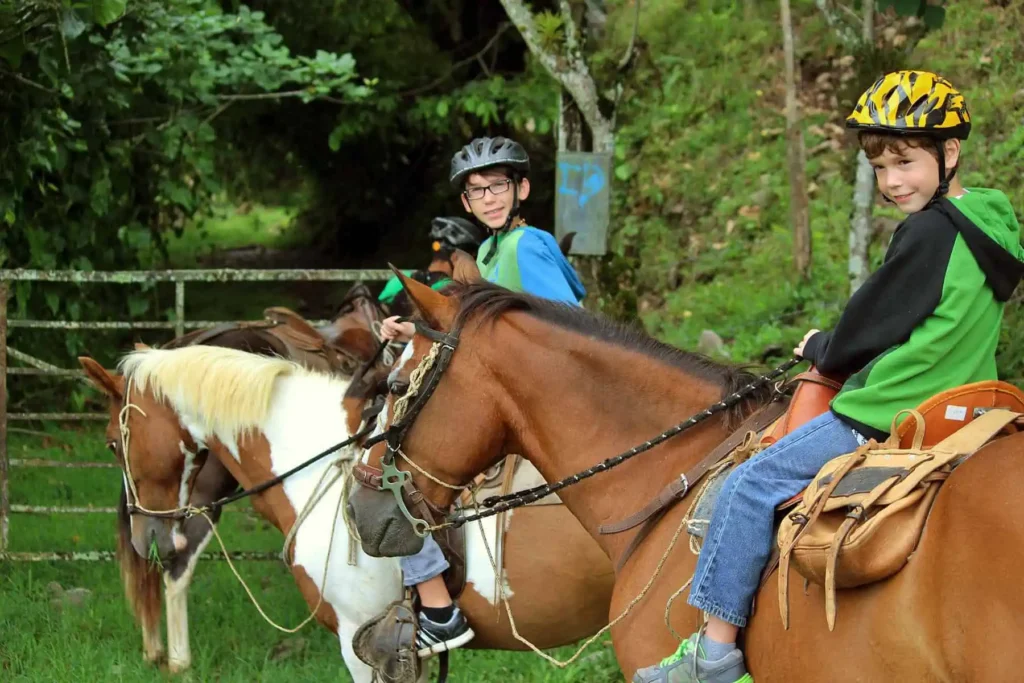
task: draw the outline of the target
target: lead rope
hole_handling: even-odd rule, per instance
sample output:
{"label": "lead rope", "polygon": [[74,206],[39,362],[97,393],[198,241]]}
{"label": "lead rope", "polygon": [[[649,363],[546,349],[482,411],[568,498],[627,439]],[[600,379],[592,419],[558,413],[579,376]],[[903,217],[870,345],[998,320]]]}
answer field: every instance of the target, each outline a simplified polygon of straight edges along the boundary
{"label": "lead rope", "polygon": [[[551,664],[560,668],[565,668],[573,663],[599,638],[624,619],[646,596],[661,573],[667,560],[688,522],[685,515],[681,521],[648,582],[640,592],[624,609],[617,617],[584,642],[570,658],[564,661],[559,660],[543,651],[519,633],[509,603],[504,581],[498,581],[499,592],[514,638]],[[482,518],[475,520],[480,527],[481,537],[489,560],[496,576],[500,578],[500,572],[484,531]],[[479,506],[475,491],[470,491],[475,506]]]}

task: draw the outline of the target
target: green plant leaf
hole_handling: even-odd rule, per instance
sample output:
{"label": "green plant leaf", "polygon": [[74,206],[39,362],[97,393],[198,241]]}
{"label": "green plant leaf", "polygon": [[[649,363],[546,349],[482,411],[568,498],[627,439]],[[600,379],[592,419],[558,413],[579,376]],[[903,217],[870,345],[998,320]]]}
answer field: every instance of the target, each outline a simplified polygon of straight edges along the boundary
{"label": "green plant leaf", "polygon": [[922,20],[929,30],[936,30],[941,28],[944,24],[946,12],[944,7],[932,5],[928,5],[924,9]]}
{"label": "green plant leaf", "polygon": [[103,26],[106,26],[118,20],[124,15],[126,10],[127,0],[93,0],[92,4],[93,14],[95,21]]}

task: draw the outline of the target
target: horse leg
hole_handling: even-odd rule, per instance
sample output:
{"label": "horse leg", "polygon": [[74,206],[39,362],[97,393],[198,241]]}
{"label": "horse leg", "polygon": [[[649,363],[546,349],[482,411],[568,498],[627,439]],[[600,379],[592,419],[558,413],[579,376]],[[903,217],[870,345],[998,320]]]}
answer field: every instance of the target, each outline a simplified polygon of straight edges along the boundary
{"label": "horse leg", "polygon": [[168,668],[173,673],[185,671],[191,666],[191,657],[188,618],[188,590],[198,559],[211,538],[211,530],[205,519],[195,517],[184,523],[184,532],[188,542],[187,551],[174,559],[164,576],[167,622],[168,646]]}
{"label": "horse leg", "polygon": [[131,523],[127,507],[126,493],[122,487],[118,509],[118,530],[116,555],[118,560],[126,599],[142,630],[144,660],[151,663],[160,662],[165,655],[160,628],[161,595],[160,590],[160,572],[136,553],[131,543]]}
{"label": "horse leg", "polygon": [[352,679],[353,683],[370,683],[373,679],[373,673],[371,667],[361,661],[355,654],[353,644],[353,636],[360,625],[346,620],[341,620],[338,625],[337,633],[341,649],[341,654]]}

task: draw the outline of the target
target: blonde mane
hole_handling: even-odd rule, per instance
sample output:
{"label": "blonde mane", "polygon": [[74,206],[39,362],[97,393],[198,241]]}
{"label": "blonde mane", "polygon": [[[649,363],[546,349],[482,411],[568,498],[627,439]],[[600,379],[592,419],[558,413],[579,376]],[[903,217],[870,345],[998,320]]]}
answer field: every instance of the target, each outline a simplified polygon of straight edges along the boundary
{"label": "blonde mane", "polygon": [[291,361],[257,355],[229,348],[202,345],[173,349],[145,349],[126,354],[119,363],[119,369],[130,382],[130,387],[141,392],[150,390],[157,400],[166,400],[179,415],[186,416],[207,433],[232,441],[263,424],[269,412],[276,379],[281,376],[316,374]]}

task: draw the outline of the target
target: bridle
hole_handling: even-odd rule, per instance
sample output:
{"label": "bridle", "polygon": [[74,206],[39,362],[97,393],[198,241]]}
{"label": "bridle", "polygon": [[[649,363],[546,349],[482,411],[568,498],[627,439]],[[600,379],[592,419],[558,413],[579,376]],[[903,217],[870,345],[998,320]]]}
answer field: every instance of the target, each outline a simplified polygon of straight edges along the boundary
{"label": "bridle", "polygon": [[[390,426],[367,440],[362,446],[367,450],[381,442],[385,443],[385,453],[381,460],[381,469],[375,468],[365,463],[358,463],[353,470],[353,478],[363,486],[378,491],[390,491],[393,495],[397,504],[417,535],[423,537],[438,527],[437,517],[446,515],[446,510],[434,504],[413,485],[411,472],[398,469],[395,463],[396,455],[400,454],[402,441],[423,408],[436,389],[459,344],[461,328],[456,326],[450,333],[438,332],[419,320],[413,320],[417,333],[432,341],[432,347],[415,371],[405,394],[412,403],[405,403],[400,415],[396,409],[395,419]],[[409,504],[419,513],[420,517],[413,516]],[[422,372],[430,373],[422,379]]]}
{"label": "bridle", "polygon": [[[652,438],[624,452],[606,459],[589,468],[556,482],[502,496],[492,496],[481,502],[484,509],[468,513],[461,511],[453,513],[434,504],[414,485],[412,472],[398,469],[395,456],[400,456],[429,479],[449,489],[462,489],[466,487],[441,481],[412,461],[402,450],[402,442],[416,418],[436,389],[459,344],[462,325],[458,319],[451,332],[445,333],[432,329],[422,321],[414,321],[417,333],[432,341],[432,348],[413,373],[407,393],[414,392],[411,402],[400,416],[397,411],[392,424],[363,443],[365,450],[384,441],[386,449],[379,469],[365,463],[358,463],[353,470],[353,478],[369,490],[392,493],[398,507],[417,535],[423,537],[434,531],[459,526],[529,504],[590,477],[613,468],[714,416],[731,408],[772,383],[803,360],[794,357],[714,404]],[[684,493],[702,477],[707,468],[696,468],[691,472],[680,475]],[[410,507],[420,515],[414,517]],[[781,392],[777,383],[774,391]]]}
{"label": "bridle", "polygon": [[[126,507],[129,514],[156,518],[176,520],[185,520],[197,515],[215,512],[229,504],[247,497],[255,495],[281,483],[290,476],[308,467],[334,453],[359,442],[372,432],[372,427],[366,427],[347,439],[331,446],[298,465],[283,473],[248,489],[236,492],[200,507],[193,506],[188,503],[181,507],[165,510],[151,510],[139,504],[139,498],[130,464],[130,445],[131,433],[128,423],[130,413],[133,409],[146,418],[146,414],[138,405],[131,403],[130,396],[132,384],[131,378],[126,376],[124,403],[118,415],[120,438],[122,470],[126,493]],[[376,357],[369,364],[376,362]],[[206,449],[200,445],[201,450]]]}

